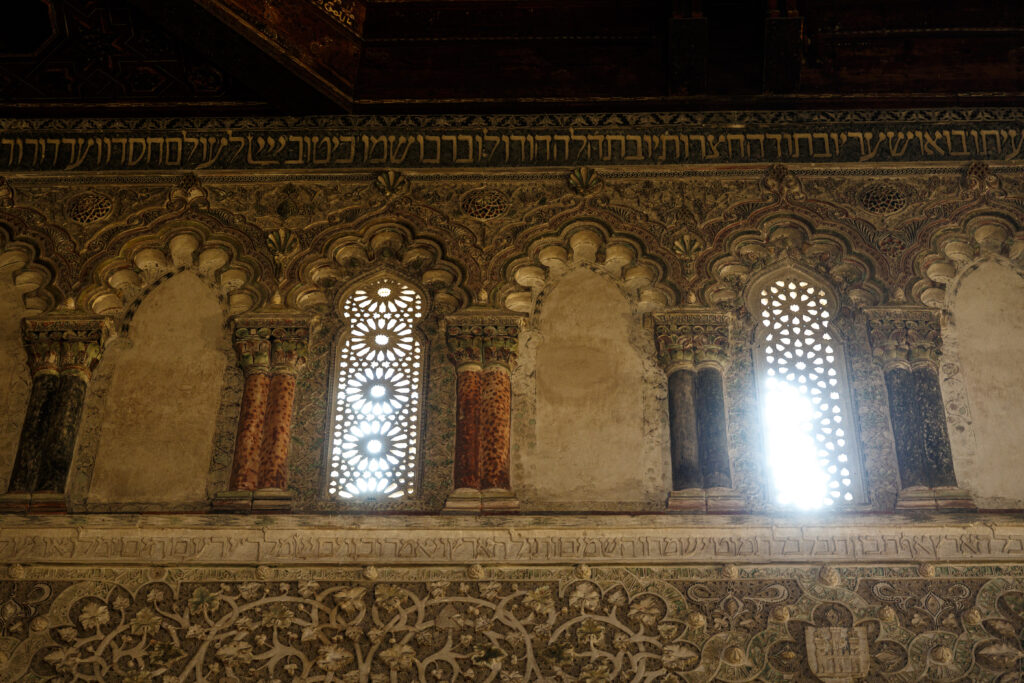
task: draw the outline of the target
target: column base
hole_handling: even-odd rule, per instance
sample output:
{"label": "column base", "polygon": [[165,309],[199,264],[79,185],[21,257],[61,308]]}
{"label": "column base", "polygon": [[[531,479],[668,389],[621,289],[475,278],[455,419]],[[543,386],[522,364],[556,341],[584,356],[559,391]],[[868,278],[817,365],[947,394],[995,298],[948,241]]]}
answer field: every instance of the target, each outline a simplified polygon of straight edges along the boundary
{"label": "column base", "polygon": [[283,489],[268,488],[269,489],[226,491],[215,494],[212,504],[213,511],[223,513],[287,513],[292,511],[293,499],[293,492]]}
{"label": "column base", "polygon": [[64,493],[46,492],[13,492],[0,495],[0,513],[41,514],[67,514],[66,499]]}
{"label": "column base", "polygon": [[477,514],[481,512],[482,508],[482,494],[478,489],[468,488],[456,488],[449,496],[443,509],[444,513],[471,514]]}
{"label": "column base", "polygon": [[511,490],[500,488],[494,488],[481,491],[481,508],[483,513],[504,514],[515,513],[519,511],[520,507],[520,503]]}
{"label": "column base", "polygon": [[977,510],[976,506],[969,491],[958,487],[934,487],[917,486],[904,489],[899,492],[895,507],[897,511],[929,510]]}
{"label": "column base", "polygon": [[744,499],[734,489],[723,487],[713,487],[708,489],[698,488],[685,489],[670,492],[666,507],[667,511],[697,514],[705,513],[714,514],[730,514],[743,513],[745,509]]}

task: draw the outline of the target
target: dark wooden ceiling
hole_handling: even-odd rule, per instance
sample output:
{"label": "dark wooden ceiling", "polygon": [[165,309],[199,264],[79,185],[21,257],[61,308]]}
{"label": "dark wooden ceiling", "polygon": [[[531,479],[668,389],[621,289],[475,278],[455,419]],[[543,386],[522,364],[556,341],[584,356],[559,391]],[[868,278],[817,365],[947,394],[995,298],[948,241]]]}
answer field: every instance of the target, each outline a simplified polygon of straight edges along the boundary
{"label": "dark wooden ceiling", "polygon": [[468,112],[569,110],[880,107],[1015,104],[1024,103],[1024,1],[860,0],[455,0],[20,0],[5,8],[6,20],[0,27],[0,109],[4,114],[75,115],[132,111],[140,115],[196,113]]}

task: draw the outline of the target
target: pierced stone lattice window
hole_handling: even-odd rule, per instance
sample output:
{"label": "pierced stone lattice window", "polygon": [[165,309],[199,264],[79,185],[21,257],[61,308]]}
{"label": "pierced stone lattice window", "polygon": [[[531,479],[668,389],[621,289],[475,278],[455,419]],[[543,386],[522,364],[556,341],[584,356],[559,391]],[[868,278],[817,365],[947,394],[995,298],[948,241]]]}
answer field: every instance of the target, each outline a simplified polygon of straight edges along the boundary
{"label": "pierced stone lattice window", "polygon": [[840,344],[829,329],[831,304],[824,289],[803,279],[787,277],[775,280],[760,290],[761,320],[759,366],[763,389],[762,398],[769,465],[774,478],[777,500],[780,504],[805,508],[818,508],[859,501],[861,497],[859,477],[854,456],[854,441]]}
{"label": "pierced stone lattice window", "polygon": [[349,330],[338,351],[334,417],[330,461],[329,494],[342,498],[373,497],[401,498],[415,493],[420,399],[423,368],[423,349],[413,327],[425,310],[422,296],[406,285],[390,277],[380,277],[352,292],[342,303],[342,311],[349,324]]}

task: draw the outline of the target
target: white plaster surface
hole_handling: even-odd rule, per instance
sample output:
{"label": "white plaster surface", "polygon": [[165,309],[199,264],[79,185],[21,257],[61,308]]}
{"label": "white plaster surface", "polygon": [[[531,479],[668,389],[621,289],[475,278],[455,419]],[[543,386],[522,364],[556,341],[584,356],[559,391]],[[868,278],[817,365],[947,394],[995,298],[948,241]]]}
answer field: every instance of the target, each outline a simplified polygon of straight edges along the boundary
{"label": "white plaster surface", "polygon": [[1024,305],[1024,279],[1008,267],[992,262],[984,262],[963,277],[953,303],[953,323],[959,344],[959,356],[966,383],[977,446],[974,458],[953,458],[960,485],[971,490],[979,506],[987,508],[1024,507],[1024,420],[1020,414],[1024,394]]}
{"label": "white plaster surface", "polygon": [[195,275],[185,271],[157,287],[141,304],[130,327],[131,346],[119,353],[106,354],[102,363],[115,363],[109,397],[104,410],[98,452],[88,497],[89,503],[188,502],[204,501],[219,401],[225,366],[223,315],[216,295]]}
{"label": "white plaster surface", "polygon": [[9,273],[0,272],[0,484],[5,492],[13,466],[30,390],[31,381],[21,340],[20,326],[24,311],[20,294],[16,289]]}
{"label": "white plaster surface", "polygon": [[536,406],[535,441],[532,448],[518,450],[522,463],[515,469],[520,479],[512,483],[521,499],[527,506],[582,507],[604,503],[650,503],[665,495],[664,468],[658,449],[645,448],[645,365],[633,341],[637,321],[629,301],[612,281],[581,267],[561,277],[545,299],[539,315],[535,365]]}

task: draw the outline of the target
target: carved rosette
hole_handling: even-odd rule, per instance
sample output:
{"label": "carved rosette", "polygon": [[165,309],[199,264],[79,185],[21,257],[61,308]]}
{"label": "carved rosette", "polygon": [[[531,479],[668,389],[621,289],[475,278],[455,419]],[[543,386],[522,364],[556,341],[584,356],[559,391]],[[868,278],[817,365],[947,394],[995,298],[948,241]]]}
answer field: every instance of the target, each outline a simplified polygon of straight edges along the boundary
{"label": "carved rosette", "polygon": [[25,319],[22,324],[23,342],[28,358],[28,363],[33,377],[42,374],[69,374],[77,376],[88,382],[101,357],[104,346],[111,333],[112,325],[108,319],[95,316],[65,316],[63,317]]}
{"label": "carved rosette", "polygon": [[903,310],[876,310],[868,312],[869,326],[869,339],[875,355],[885,371],[897,367],[910,368],[923,365],[927,365],[937,369],[938,359],[941,354],[941,339],[940,326],[937,314],[931,311]]}
{"label": "carved rosette", "polygon": [[691,369],[704,364],[713,364],[721,369],[726,364],[729,340],[729,319],[727,315],[704,313],[668,313],[654,316],[655,336],[659,361],[668,374],[678,369]]}

